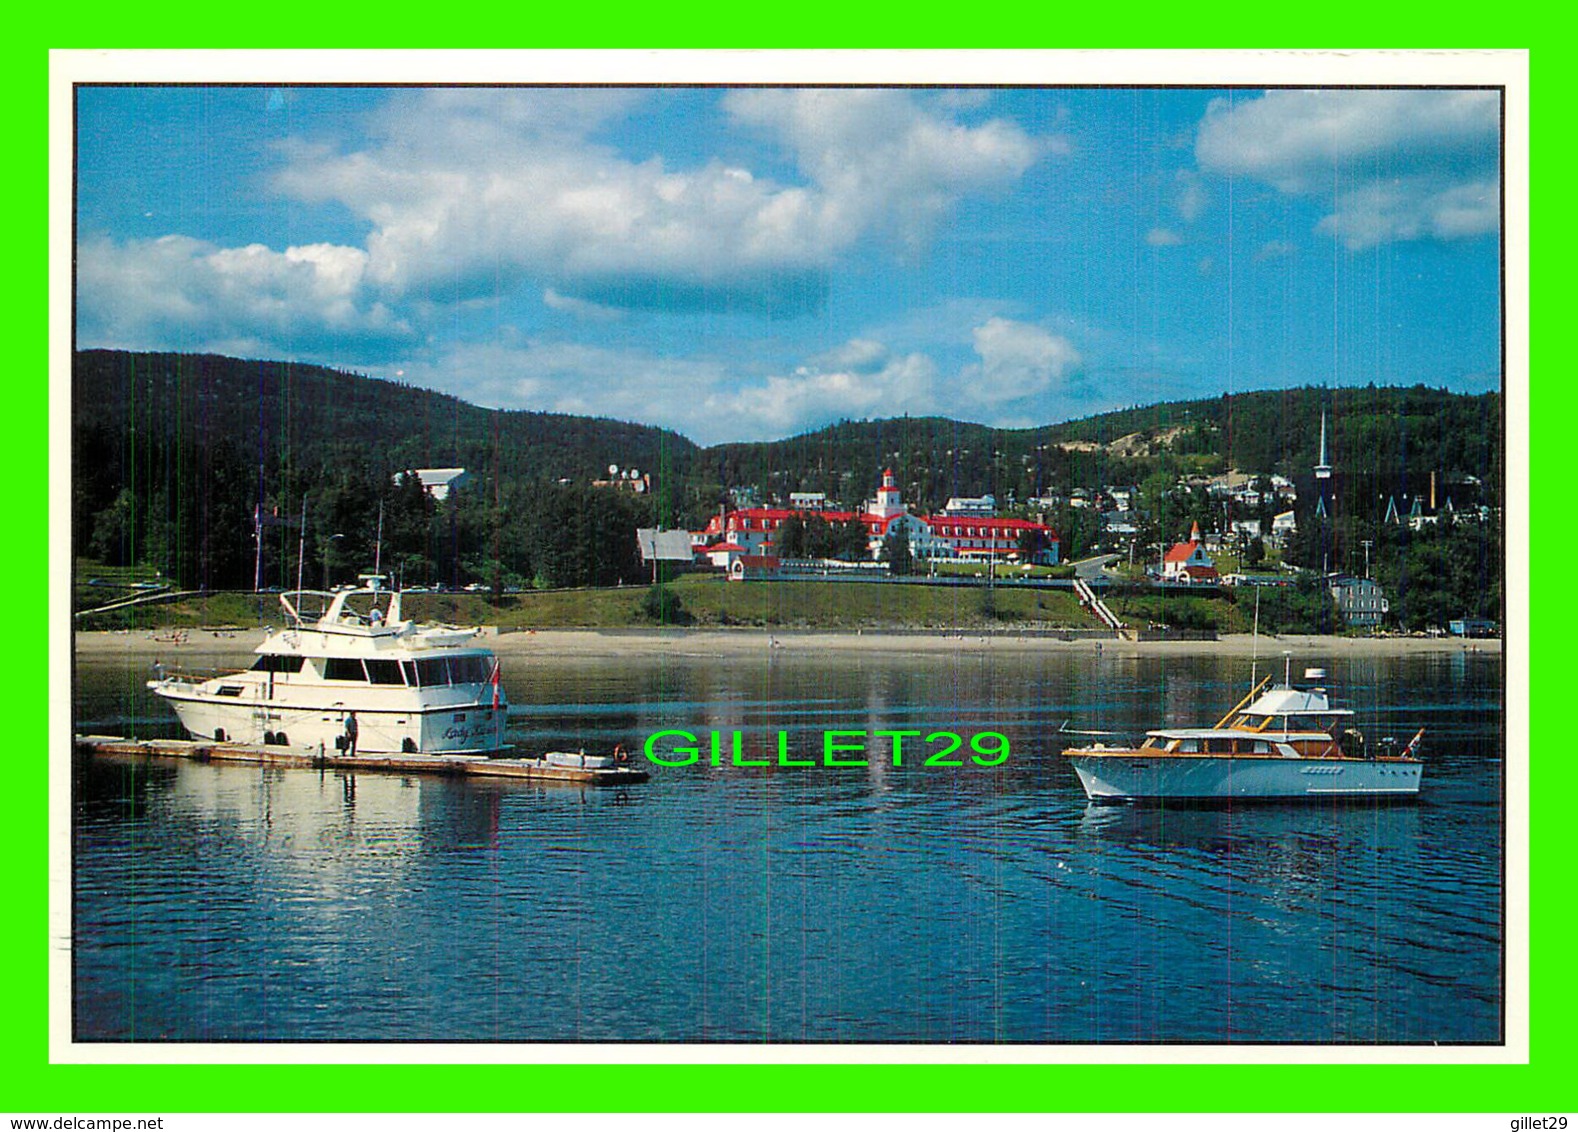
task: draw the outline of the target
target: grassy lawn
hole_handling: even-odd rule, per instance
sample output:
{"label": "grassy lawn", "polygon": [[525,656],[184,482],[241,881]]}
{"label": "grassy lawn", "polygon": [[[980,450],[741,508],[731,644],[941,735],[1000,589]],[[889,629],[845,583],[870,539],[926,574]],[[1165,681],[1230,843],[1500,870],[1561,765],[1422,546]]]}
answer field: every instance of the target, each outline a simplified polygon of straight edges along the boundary
{"label": "grassy lawn", "polygon": [[1235,603],[1224,595],[1208,597],[1174,593],[1122,594],[1108,596],[1104,601],[1127,624],[1144,626],[1149,623],[1175,625],[1186,628],[1214,628],[1220,633],[1244,633],[1250,631],[1250,625]]}
{"label": "grassy lawn", "polygon": [[[718,578],[691,575],[668,584],[690,624],[700,627],[730,626],[847,629],[891,627],[952,629],[1012,623],[1088,627],[1098,624],[1068,592],[1020,589],[1007,585],[993,587],[990,614],[984,589],[856,582],[790,581],[728,582]],[[407,599],[409,615],[459,623],[485,623],[524,628],[598,627],[603,628],[651,626],[657,624],[641,612],[646,586],[508,595],[497,606],[480,595],[424,595]]]}
{"label": "grassy lawn", "polygon": [[73,605],[75,609],[93,608],[153,591],[153,587],[167,585],[170,580],[160,576],[152,569],[141,567],[118,567],[108,566],[90,559],[80,558],[76,560],[73,587]]}
{"label": "grassy lawn", "polygon": [[[941,586],[809,580],[730,582],[713,575],[686,574],[668,585],[682,612],[679,622],[699,627],[740,627],[827,629],[927,628],[943,631],[1013,626],[1099,628],[1098,622],[1068,590],[1034,589],[1019,585],[1014,578],[1043,578],[1053,571],[1038,566],[1029,571],[1004,567],[993,586]],[[653,627],[658,624],[642,612],[647,586],[534,592],[504,595],[495,603],[487,594],[408,593],[404,598],[405,614],[418,620],[521,629]],[[77,619],[82,629],[126,629],[283,626],[283,614],[275,593],[218,592],[171,602],[158,602]],[[1220,632],[1248,632],[1249,624],[1231,599],[1140,593],[1111,595],[1107,604],[1130,624],[1162,623],[1215,628]],[[163,582],[149,570],[105,567],[89,560],[77,561],[76,608],[91,608],[138,594],[135,583]],[[985,576],[986,564],[938,563],[938,573]]]}
{"label": "grassy lawn", "polygon": [[[688,575],[668,585],[693,626],[852,629],[892,627],[948,630],[1007,625],[1098,628],[1098,623],[1068,591],[1027,589],[1007,582],[991,588],[818,581],[730,582],[714,577]],[[409,594],[404,597],[404,614],[417,620],[467,625],[486,624],[519,629],[652,627],[658,624],[641,612],[646,586],[506,594],[496,602],[482,594]],[[79,629],[282,625],[283,620],[276,594],[219,593],[78,619]]]}

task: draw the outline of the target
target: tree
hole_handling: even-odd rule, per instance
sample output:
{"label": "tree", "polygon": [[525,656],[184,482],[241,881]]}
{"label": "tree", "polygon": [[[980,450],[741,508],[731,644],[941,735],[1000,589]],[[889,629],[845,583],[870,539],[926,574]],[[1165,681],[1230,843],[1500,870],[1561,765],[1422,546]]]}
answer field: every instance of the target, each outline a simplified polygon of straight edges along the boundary
{"label": "tree", "polygon": [[678,595],[664,585],[653,585],[647,590],[641,602],[641,611],[648,619],[660,624],[675,625],[690,624],[695,619],[683,606]]}
{"label": "tree", "polygon": [[1291,633],[1328,634],[1335,632],[1340,626],[1334,601],[1323,577],[1310,571],[1300,574],[1292,587],[1268,587],[1260,590],[1260,629],[1270,633]]}
{"label": "tree", "polygon": [[777,534],[778,553],[780,558],[803,558],[807,556],[807,547],[808,539],[806,523],[797,515],[790,515],[781,525]]}
{"label": "tree", "polygon": [[833,544],[829,556],[846,561],[869,560],[869,535],[863,523],[853,519],[832,525]]}
{"label": "tree", "polygon": [[890,573],[894,575],[908,575],[914,573],[915,564],[909,535],[905,525],[902,521],[891,522],[881,545],[880,560],[887,564]]}
{"label": "tree", "polygon": [[1018,553],[1022,562],[1033,563],[1043,560],[1052,545],[1045,531],[1035,528],[1026,528],[1021,533],[1018,540]]}
{"label": "tree", "polygon": [[135,515],[135,500],[130,487],[120,491],[111,504],[95,517],[90,549],[94,557],[111,566],[126,566],[135,562],[137,548],[134,543]]}

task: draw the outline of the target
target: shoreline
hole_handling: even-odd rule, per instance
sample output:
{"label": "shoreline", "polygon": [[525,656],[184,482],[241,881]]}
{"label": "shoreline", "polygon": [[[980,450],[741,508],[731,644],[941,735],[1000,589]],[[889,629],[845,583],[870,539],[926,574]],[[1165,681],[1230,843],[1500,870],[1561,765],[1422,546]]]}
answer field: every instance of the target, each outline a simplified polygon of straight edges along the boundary
{"label": "shoreline", "polygon": [[[1140,641],[1087,637],[1067,641],[1044,633],[1026,634],[1007,629],[996,632],[858,630],[666,629],[557,629],[504,631],[485,627],[477,642],[505,658],[547,663],[563,659],[669,655],[686,657],[743,656],[764,653],[786,657],[815,656],[827,653],[926,655],[987,652],[1082,653],[1140,657],[1213,655],[1272,658],[1288,653],[1301,657],[1391,656],[1468,653],[1502,656],[1503,640],[1422,637],[1260,636],[1233,633],[1214,640]],[[152,661],[247,656],[264,638],[264,630],[192,629],[179,641],[167,630],[114,630],[73,632],[72,653],[78,659],[122,657]]]}

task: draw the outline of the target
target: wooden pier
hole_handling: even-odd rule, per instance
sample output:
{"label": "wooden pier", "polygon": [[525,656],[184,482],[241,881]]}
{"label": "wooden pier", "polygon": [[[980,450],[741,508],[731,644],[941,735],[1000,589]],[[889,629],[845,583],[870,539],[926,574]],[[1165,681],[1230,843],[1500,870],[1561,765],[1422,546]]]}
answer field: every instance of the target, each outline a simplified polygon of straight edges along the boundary
{"label": "wooden pier", "polygon": [[79,735],[74,740],[76,750],[94,755],[189,759],[202,762],[333,769],[404,774],[436,774],[477,778],[537,780],[600,786],[615,786],[645,781],[649,777],[647,769],[620,765],[612,768],[551,765],[541,758],[492,758],[482,755],[442,755],[363,753],[349,755],[341,751],[320,751],[202,740],[130,739],[115,736]]}

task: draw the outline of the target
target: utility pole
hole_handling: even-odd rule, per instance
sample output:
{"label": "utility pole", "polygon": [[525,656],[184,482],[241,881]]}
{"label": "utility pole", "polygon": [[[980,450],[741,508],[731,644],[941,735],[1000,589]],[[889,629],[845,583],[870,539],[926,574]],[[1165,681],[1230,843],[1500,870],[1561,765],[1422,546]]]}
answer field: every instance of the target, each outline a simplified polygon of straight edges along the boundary
{"label": "utility pole", "polygon": [[1370,577],[1370,551],[1374,541],[1370,539],[1364,539],[1361,543],[1365,550],[1366,560],[1365,577],[1368,581]]}

